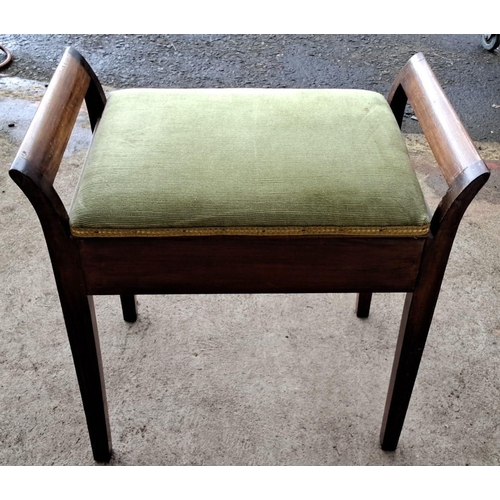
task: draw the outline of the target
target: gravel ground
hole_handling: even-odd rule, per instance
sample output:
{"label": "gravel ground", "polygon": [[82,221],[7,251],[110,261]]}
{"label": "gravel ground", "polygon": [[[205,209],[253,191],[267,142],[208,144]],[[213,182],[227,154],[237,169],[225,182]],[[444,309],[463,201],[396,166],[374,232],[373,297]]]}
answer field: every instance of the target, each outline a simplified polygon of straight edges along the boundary
{"label": "gravel ground", "polygon": [[[500,108],[494,107],[500,105],[500,52],[489,53],[482,48],[480,35],[194,35],[27,35],[11,34],[1,36],[0,43],[12,51],[15,61],[0,73],[6,76],[16,76],[36,80],[49,80],[66,46],[71,45],[78,49],[87,59],[104,85],[119,88],[135,86],[156,87],[288,87],[315,88],[336,87],[340,88],[359,87],[387,94],[394,77],[410,56],[419,51],[424,53],[473,139],[483,141],[500,141]],[[420,132],[417,124],[409,119],[405,131],[412,133]]]}

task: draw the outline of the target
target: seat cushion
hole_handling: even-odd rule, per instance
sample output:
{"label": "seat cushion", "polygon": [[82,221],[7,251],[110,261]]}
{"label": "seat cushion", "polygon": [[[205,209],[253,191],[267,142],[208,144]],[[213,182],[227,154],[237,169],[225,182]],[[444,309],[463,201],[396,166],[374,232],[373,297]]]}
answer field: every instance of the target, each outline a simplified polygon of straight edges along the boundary
{"label": "seat cushion", "polygon": [[91,145],[70,212],[71,234],[80,237],[212,235],[286,235],[319,234],[373,236],[424,236],[429,228],[428,211],[401,133],[386,100],[376,92],[357,90],[247,89],[132,89],[112,92]]}

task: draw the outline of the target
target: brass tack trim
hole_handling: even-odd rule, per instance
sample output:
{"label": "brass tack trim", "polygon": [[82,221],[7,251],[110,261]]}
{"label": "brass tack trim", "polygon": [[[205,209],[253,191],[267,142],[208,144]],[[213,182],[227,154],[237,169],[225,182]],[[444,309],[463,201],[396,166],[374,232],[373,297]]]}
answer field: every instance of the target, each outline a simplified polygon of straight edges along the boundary
{"label": "brass tack trim", "polygon": [[71,234],[76,237],[85,238],[112,237],[168,237],[191,236],[220,236],[224,235],[235,236],[299,236],[304,235],[372,236],[419,237],[426,235],[429,231],[430,225],[421,226],[396,226],[362,227],[319,226],[297,227],[206,227],[184,228],[151,228],[147,229],[131,228],[89,228],[71,227]]}

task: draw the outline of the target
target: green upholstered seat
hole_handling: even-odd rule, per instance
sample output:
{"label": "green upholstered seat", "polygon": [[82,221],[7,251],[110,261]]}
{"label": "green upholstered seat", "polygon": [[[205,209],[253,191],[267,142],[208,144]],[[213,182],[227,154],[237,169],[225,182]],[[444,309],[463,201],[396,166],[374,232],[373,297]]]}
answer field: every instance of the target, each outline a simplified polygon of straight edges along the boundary
{"label": "green upholstered seat", "polygon": [[112,92],[92,142],[70,213],[71,234],[81,237],[114,236],[164,236],[222,234],[274,235],[285,234],[332,234],[420,236],[428,232],[429,216],[418,181],[411,166],[404,140],[386,100],[376,92],[356,90],[245,89],[133,89]]}

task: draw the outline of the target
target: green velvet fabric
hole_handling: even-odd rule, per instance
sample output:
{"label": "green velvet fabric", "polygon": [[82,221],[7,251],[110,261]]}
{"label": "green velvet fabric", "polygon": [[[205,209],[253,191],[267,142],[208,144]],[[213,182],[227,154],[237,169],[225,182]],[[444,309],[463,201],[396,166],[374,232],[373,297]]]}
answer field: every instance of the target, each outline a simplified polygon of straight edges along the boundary
{"label": "green velvet fabric", "polygon": [[71,228],[150,228],[336,226],[345,227],[424,226],[429,224],[428,212],[402,136],[386,100],[378,93],[358,90],[242,89],[133,89],[117,91],[111,94],[91,146],[70,213]]}

